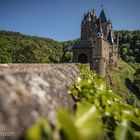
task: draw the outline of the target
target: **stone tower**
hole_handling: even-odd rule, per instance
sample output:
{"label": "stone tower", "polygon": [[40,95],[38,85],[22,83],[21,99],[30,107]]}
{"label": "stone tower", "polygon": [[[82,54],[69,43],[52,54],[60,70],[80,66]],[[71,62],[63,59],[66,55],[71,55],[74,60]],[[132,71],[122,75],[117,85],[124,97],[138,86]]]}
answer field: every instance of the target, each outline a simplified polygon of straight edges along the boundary
{"label": "stone tower", "polygon": [[113,67],[117,66],[117,58],[118,48],[118,44],[116,44],[114,40],[115,40],[114,34],[111,21],[106,18],[103,8],[102,10],[99,17],[97,18],[95,10],[90,11],[89,10],[87,14],[84,14],[84,17],[81,24],[81,36],[80,40],[75,43],[73,47],[73,62],[90,63],[90,69],[95,70],[99,73],[105,76],[106,71],[106,67],[107,65]]}

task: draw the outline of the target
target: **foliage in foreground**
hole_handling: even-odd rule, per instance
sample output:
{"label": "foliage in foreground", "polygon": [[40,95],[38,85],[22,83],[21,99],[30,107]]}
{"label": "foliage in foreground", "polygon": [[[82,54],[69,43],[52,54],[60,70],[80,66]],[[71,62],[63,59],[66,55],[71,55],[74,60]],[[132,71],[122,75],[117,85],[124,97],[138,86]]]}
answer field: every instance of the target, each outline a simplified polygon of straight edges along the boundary
{"label": "foliage in foreground", "polygon": [[46,120],[42,120],[27,130],[26,136],[26,140],[46,140],[44,139],[51,140],[140,140],[140,110],[132,106],[127,104],[123,99],[114,93],[111,89],[104,81],[104,80],[93,71],[86,69],[80,64],[81,77],[78,78],[76,83],[69,88],[71,89],[68,93],[73,95],[78,102],[76,104],[76,110],[74,114],[67,110],[60,109],[58,112],[56,125],[52,127]]}

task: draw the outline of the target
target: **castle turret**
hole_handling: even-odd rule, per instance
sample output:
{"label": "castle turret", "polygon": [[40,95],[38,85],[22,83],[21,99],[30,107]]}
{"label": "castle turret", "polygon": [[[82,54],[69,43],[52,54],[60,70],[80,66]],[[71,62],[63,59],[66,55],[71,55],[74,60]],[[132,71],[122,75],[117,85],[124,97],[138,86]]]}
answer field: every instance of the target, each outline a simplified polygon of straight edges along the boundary
{"label": "castle turret", "polygon": [[110,20],[110,18],[107,23],[107,25],[110,31],[111,28],[112,30],[112,24]]}
{"label": "castle turret", "polygon": [[96,13],[94,8],[91,12],[91,17],[93,22],[96,22]]}
{"label": "castle turret", "polygon": [[81,27],[81,40],[90,40],[91,38],[91,34],[94,24],[96,21],[96,15],[95,10],[91,11],[87,11],[89,12],[86,14],[84,14],[84,19],[82,20]]}
{"label": "castle turret", "polygon": [[103,8],[102,10],[99,17],[101,20],[101,22],[107,22],[107,21]]}
{"label": "castle turret", "polygon": [[92,12],[93,17],[96,17],[96,12],[94,8]]}
{"label": "castle turret", "polygon": [[103,38],[103,31],[101,23],[101,18],[99,18],[98,33],[97,34],[98,39],[99,38]]}
{"label": "castle turret", "polygon": [[109,33],[107,39],[110,44],[112,45],[114,42],[113,34],[111,29],[110,28]]}

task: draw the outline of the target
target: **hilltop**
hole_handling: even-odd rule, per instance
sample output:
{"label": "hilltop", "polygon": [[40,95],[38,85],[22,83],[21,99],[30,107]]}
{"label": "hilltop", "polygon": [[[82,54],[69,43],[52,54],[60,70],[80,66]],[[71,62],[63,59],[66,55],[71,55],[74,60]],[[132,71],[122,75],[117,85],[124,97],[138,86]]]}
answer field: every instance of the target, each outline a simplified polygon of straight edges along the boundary
{"label": "hilltop", "polygon": [[24,35],[20,33],[16,32],[4,31],[0,31],[0,63],[59,63],[62,61],[63,55],[63,51],[64,47],[68,45],[72,41],[62,42],[56,41],[52,39],[47,38],[43,38],[34,36]]}

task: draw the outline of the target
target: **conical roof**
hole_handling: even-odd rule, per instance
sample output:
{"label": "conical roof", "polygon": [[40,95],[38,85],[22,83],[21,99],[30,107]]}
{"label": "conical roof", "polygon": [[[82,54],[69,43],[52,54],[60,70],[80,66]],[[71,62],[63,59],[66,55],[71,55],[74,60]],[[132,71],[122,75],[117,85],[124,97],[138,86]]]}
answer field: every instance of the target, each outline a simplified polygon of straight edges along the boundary
{"label": "conical roof", "polygon": [[92,11],[93,18],[94,17],[96,17],[96,12],[94,8]]}
{"label": "conical roof", "polygon": [[102,10],[99,17],[101,20],[101,22],[107,22],[107,21],[103,8]]}

